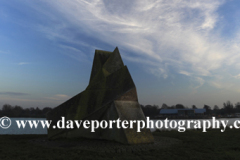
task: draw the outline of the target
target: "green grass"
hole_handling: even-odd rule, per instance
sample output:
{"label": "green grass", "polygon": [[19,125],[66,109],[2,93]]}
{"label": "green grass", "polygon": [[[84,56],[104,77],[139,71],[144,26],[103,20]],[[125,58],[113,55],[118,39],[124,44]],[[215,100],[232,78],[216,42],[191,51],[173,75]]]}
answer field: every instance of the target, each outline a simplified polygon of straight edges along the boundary
{"label": "green grass", "polygon": [[220,132],[220,130],[210,130],[206,133],[201,132],[201,130],[194,130],[188,131],[181,133],[174,131],[155,132],[153,136],[159,136],[170,137],[178,139],[182,141],[182,144],[175,145],[169,148],[159,149],[157,148],[153,150],[148,151],[144,151],[132,153],[104,153],[89,151],[82,150],[72,147],[67,147],[63,148],[57,147],[48,147],[43,145],[39,145],[35,143],[32,143],[28,140],[35,139],[41,137],[46,137],[46,135],[0,135],[0,160],[10,159],[19,160],[32,159],[36,160],[41,159],[50,159],[48,160],[57,159],[72,159],[70,160],[79,159],[157,159],[194,159],[198,160],[203,159],[214,159],[218,160],[225,159],[240,159],[240,130],[232,130],[228,129],[223,133]]}

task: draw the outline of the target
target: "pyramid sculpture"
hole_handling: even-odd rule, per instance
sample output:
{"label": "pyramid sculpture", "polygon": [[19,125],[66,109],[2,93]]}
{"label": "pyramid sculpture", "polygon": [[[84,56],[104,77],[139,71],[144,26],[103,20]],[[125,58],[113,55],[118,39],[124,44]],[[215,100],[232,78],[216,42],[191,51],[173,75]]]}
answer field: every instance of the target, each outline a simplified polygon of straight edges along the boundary
{"label": "pyramid sculpture", "polygon": [[52,120],[51,126],[48,130],[48,135],[49,139],[54,139],[62,137],[69,138],[83,137],[95,139],[102,139],[111,140],[126,144],[152,143],[154,140],[150,130],[145,128],[141,129],[141,132],[137,132],[137,127],[135,123],[133,128],[123,129],[124,128],[118,129],[114,124],[112,129],[104,129],[98,128],[95,132],[91,132],[90,129],[81,128],[73,129],[53,129],[52,126],[57,124],[57,121],[63,117],[67,120],[99,120],[97,121],[106,120],[116,120],[119,118],[122,120],[145,120],[145,117],[139,104],[135,85],[128,70],[127,66],[125,66],[121,58],[118,48],[117,48],[112,52],[95,50],[95,54],[89,84],[85,90],[52,110],[47,116],[47,120]]}

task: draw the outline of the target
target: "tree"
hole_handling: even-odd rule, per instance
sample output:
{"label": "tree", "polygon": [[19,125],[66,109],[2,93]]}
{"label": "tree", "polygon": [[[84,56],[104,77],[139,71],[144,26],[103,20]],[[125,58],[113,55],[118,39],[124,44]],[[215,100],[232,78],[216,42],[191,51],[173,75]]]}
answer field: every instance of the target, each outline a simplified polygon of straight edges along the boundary
{"label": "tree", "polygon": [[211,112],[211,107],[207,105],[204,105],[203,109],[206,109],[206,113],[208,116]]}
{"label": "tree", "polygon": [[235,104],[235,108],[237,109],[238,112],[240,109],[240,102],[238,102]]}
{"label": "tree", "polygon": [[175,109],[176,108],[173,104],[170,108],[169,106],[170,109]]}
{"label": "tree", "polygon": [[194,105],[192,105],[192,109],[196,109],[198,108]]}
{"label": "tree", "polygon": [[24,111],[24,117],[29,117],[30,115],[30,109],[29,108],[25,108]]}
{"label": "tree", "polygon": [[5,116],[9,116],[9,117],[13,116],[13,112],[12,114],[13,107],[12,106],[8,104],[4,104],[2,108],[2,114]]}
{"label": "tree", "polygon": [[211,110],[211,107],[207,105],[204,105],[203,109],[210,110]]}
{"label": "tree", "polygon": [[53,109],[49,107],[46,107],[42,109],[42,113],[45,114],[46,114]]}
{"label": "tree", "polygon": [[20,117],[21,116],[23,112],[23,108],[20,106],[15,106],[12,111],[13,112],[13,116],[16,117]]}
{"label": "tree", "polygon": [[145,105],[147,106],[142,106],[142,109],[145,115],[146,116],[153,117],[159,114],[160,110],[158,106],[156,105],[151,106],[153,105]]}
{"label": "tree", "polygon": [[168,106],[164,103],[163,102],[161,109],[168,109]]}
{"label": "tree", "polygon": [[184,109],[185,107],[181,104],[177,104],[176,107],[176,109]]}
{"label": "tree", "polygon": [[219,115],[221,112],[221,111],[217,105],[214,105],[213,112],[215,115]]}
{"label": "tree", "polygon": [[219,108],[216,104],[214,107],[214,110],[219,110]]}
{"label": "tree", "polygon": [[233,107],[233,105],[229,100],[225,103],[223,103],[223,108],[225,109],[225,113],[230,114],[234,112]]}
{"label": "tree", "polygon": [[2,108],[2,111],[10,111],[14,108],[12,106],[8,104],[4,104]]}

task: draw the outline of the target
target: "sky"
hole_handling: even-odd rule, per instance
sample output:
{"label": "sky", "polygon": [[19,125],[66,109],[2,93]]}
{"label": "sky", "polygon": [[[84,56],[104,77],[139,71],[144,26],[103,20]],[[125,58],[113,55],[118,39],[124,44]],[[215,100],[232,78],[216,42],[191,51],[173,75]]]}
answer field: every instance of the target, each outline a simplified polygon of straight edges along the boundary
{"label": "sky", "polygon": [[88,86],[95,49],[111,51],[118,47],[124,63],[128,68],[136,85],[140,105],[160,105],[164,103],[170,106],[180,104],[190,107],[195,104],[200,109],[206,104],[213,108],[215,104],[222,108],[224,102],[229,100],[234,104],[240,101],[240,8],[240,1],[236,0],[133,0],[110,0],[73,0],[69,1],[63,0],[52,1],[46,0],[33,1],[29,0],[0,1],[0,109],[3,104],[19,105],[24,108],[31,107],[55,107],[84,90]]}

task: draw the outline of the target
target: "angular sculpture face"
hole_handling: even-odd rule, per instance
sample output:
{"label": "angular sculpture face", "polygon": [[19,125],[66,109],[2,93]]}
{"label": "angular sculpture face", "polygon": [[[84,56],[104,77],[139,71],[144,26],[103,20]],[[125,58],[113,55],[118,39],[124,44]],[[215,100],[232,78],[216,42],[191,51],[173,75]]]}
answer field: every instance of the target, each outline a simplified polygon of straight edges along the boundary
{"label": "angular sculpture face", "polygon": [[52,129],[52,125],[56,125],[57,121],[64,117],[68,120],[116,120],[119,118],[122,120],[145,120],[145,117],[139,104],[135,85],[127,68],[123,63],[118,48],[117,48],[112,52],[96,50],[89,84],[85,90],[52,110],[47,116],[47,120],[52,120],[51,128],[47,130],[49,139],[54,139],[62,137],[70,138],[79,137],[113,140],[125,144],[129,144],[152,143],[154,140],[150,130],[145,128],[140,131],[142,132],[136,132],[136,124],[133,129],[119,129],[113,126],[113,129],[98,129],[94,132],[90,132],[90,129],[79,128],[70,130]]}

